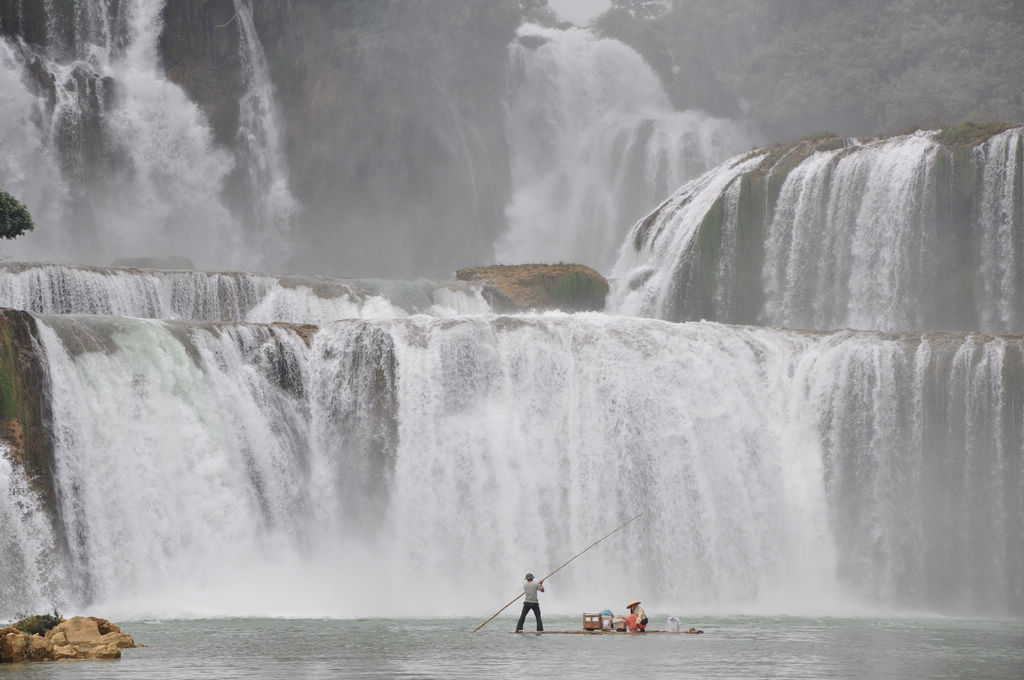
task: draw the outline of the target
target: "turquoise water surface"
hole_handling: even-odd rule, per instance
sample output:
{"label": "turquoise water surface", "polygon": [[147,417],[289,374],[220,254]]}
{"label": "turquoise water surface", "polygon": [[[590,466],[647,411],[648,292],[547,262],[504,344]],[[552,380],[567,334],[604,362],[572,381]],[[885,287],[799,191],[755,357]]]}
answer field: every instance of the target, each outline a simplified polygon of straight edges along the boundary
{"label": "turquoise water surface", "polygon": [[[454,678],[515,677],[604,678],[628,674],[633,677],[684,678],[822,678],[906,680],[944,678],[1020,680],[1024,675],[1024,622],[995,620],[778,618],[753,617],[686,619],[681,624],[704,629],[704,635],[514,635],[514,617],[501,617],[472,634],[479,620],[458,618],[403,620],[376,619],[358,620],[224,619],[185,621],[143,621],[122,623],[122,628],[146,647],[124,650],[122,660],[0,665],[3,678],[154,678]],[[580,618],[554,617],[545,622],[549,630],[580,628]],[[654,617],[651,627],[664,628],[663,617]]]}

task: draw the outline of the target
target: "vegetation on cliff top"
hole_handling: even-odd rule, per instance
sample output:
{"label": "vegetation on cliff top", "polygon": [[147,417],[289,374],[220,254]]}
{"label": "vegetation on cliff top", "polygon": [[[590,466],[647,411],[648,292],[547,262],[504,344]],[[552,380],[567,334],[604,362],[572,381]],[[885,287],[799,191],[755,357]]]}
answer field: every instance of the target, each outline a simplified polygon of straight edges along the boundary
{"label": "vegetation on cliff top", "polygon": [[818,0],[803,2],[784,0],[612,0],[612,8],[598,19],[599,30],[636,48],[658,72],[677,107],[702,109],[720,116],[749,117],[772,139],[794,138],[809,129],[833,129],[844,135],[891,133],[914,126],[942,128],[963,120],[1024,120],[1024,50],[1020,50],[1020,37],[1024,32],[1024,3],[988,0]]}
{"label": "vegetation on cliff top", "polygon": [[48,631],[60,624],[63,620],[59,612],[55,609],[52,614],[40,614],[32,615],[18,614],[19,620],[13,624],[13,627],[25,633],[43,635]]}
{"label": "vegetation on cliff top", "polygon": [[997,122],[978,123],[973,121],[966,121],[961,124],[943,129],[938,138],[939,142],[946,146],[976,146],[991,137],[1015,126],[1007,123]]}

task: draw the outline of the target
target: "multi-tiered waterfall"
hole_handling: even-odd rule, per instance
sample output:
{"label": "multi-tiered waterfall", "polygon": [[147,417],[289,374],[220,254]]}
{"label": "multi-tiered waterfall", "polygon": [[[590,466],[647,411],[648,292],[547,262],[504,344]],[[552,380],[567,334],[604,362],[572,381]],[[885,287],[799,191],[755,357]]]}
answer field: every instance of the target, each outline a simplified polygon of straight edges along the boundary
{"label": "multi-tiered waterfall", "polygon": [[[1008,129],[971,144],[948,145],[934,132],[874,141],[814,139],[734,157],[702,173],[735,138],[732,124],[671,112],[632,51],[584,32],[528,28],[510,48],[509,136],[515,185],[497,253],[516,258],[604,257],[612,238],[619,248],[609,313],[494,315],[475,289],[448,281],[401,281],[21,263],[0,266],[0,327],[0,619],[53,608],[115,617],[233,615],[380,616],[488,613],[528,570],[544,573],[631,516],[644,515],[549,583],[546,611],[575,614],[641,596],[650,612],[847,614],[884,612],[1024,616],[1019,567],[1024,561],[1024,339],[1020,333],[1021,130]],[[27,252],[105,257],[115,243],[198,256],[184,246],[237,247],[232,258],[243,266],[266,248],[227,208],[216,188],[240,157],[213,144],[201,113],[160,71],[156,36],[159,3],[76,3],[75,31],[54,29],[55,52],[0,39],[3,129],[13,148],[0,161],[5,187],[37,207],[38,233],[15,245]],[[256,125],[250,113],[274,113],[247,2],[236,0],[236,25],[249,75],[242,132],[259,197],[281,198],[273,119]],[[60,244],[45,226],[78,224],[74,168],[92,169],[95,159],[60,135],[62,116],[95,116],[124,193],[96,178],[80,237]],[[575,95],[549,70],[575,61],[607,70]],[[284,229],[294,204],[270,199],[251,210],[264,217],[256,237]],[[30,60],[59,78],[52,106],[23,78]],[[632,65],[632,97],[613,104],[588,88],[622,79],[622,64]],[[622,193],[640,192],[649,212],[619,244],[633,217]],[[103,105],[85,109],[62,102],[73,92]],[[551,159],[549,176],[521,174],[539,159]]]}
{"label": "multi-tiered waterfall", "polygon": [[704,318],[774,326],[826,329],[847,327],[884,330],[951,329],[1022,332],[1024,281],[1020,236],[1022,228],[1024,128],[1010,128],[975,145],[944,146],[935,131],[878,140],[808,140],[779,149],[738,157],[689,184],[635,226],[621,251],[613,275],[617,282],[613,305],[620,312],[680,320]]}

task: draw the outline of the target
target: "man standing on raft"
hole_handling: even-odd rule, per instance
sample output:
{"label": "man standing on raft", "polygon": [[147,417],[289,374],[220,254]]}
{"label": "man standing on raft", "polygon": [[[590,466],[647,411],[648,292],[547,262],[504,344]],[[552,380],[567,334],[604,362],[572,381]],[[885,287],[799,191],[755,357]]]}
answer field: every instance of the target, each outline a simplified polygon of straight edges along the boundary
{"label": "man standing on raft", "polygon": [[533,582],[534,576],[531,572],[525,575],[526,581],[523,586],[525,595],[522,611],[517,624],[516,632],[521,634],[526,617],[528,611],[532,610],[536,618],[537,630],[539,632],[543,631],[543,626],[539,604],[538,592],[544,592],[543,579],[536,583]]}

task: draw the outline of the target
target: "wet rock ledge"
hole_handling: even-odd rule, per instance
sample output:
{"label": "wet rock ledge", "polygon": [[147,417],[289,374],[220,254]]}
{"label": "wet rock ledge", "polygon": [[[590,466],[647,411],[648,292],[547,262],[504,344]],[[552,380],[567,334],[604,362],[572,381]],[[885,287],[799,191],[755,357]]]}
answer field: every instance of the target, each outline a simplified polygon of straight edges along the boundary
{"label": "wet rock ledge", "polygon": [[494,310],[500,313],[559,309],[567,312],[603,310],[609,288],[607,280],[595,270],[579,264],[524,264],[520,265],[499,265],[460,269],[455,273],[458,280],[482,285],[482,294]]}
{"label": "wet rock ledge", "polygon": [[94,617],[73,617],[64,620],[43,634],[27,632],[11,626],[0,628],[0,663],[13,663],[33,661],[50,661],[88,659],[120,659],[122,649],[139,647],[130,635],[121,631],[119,627],[107,620]]}

